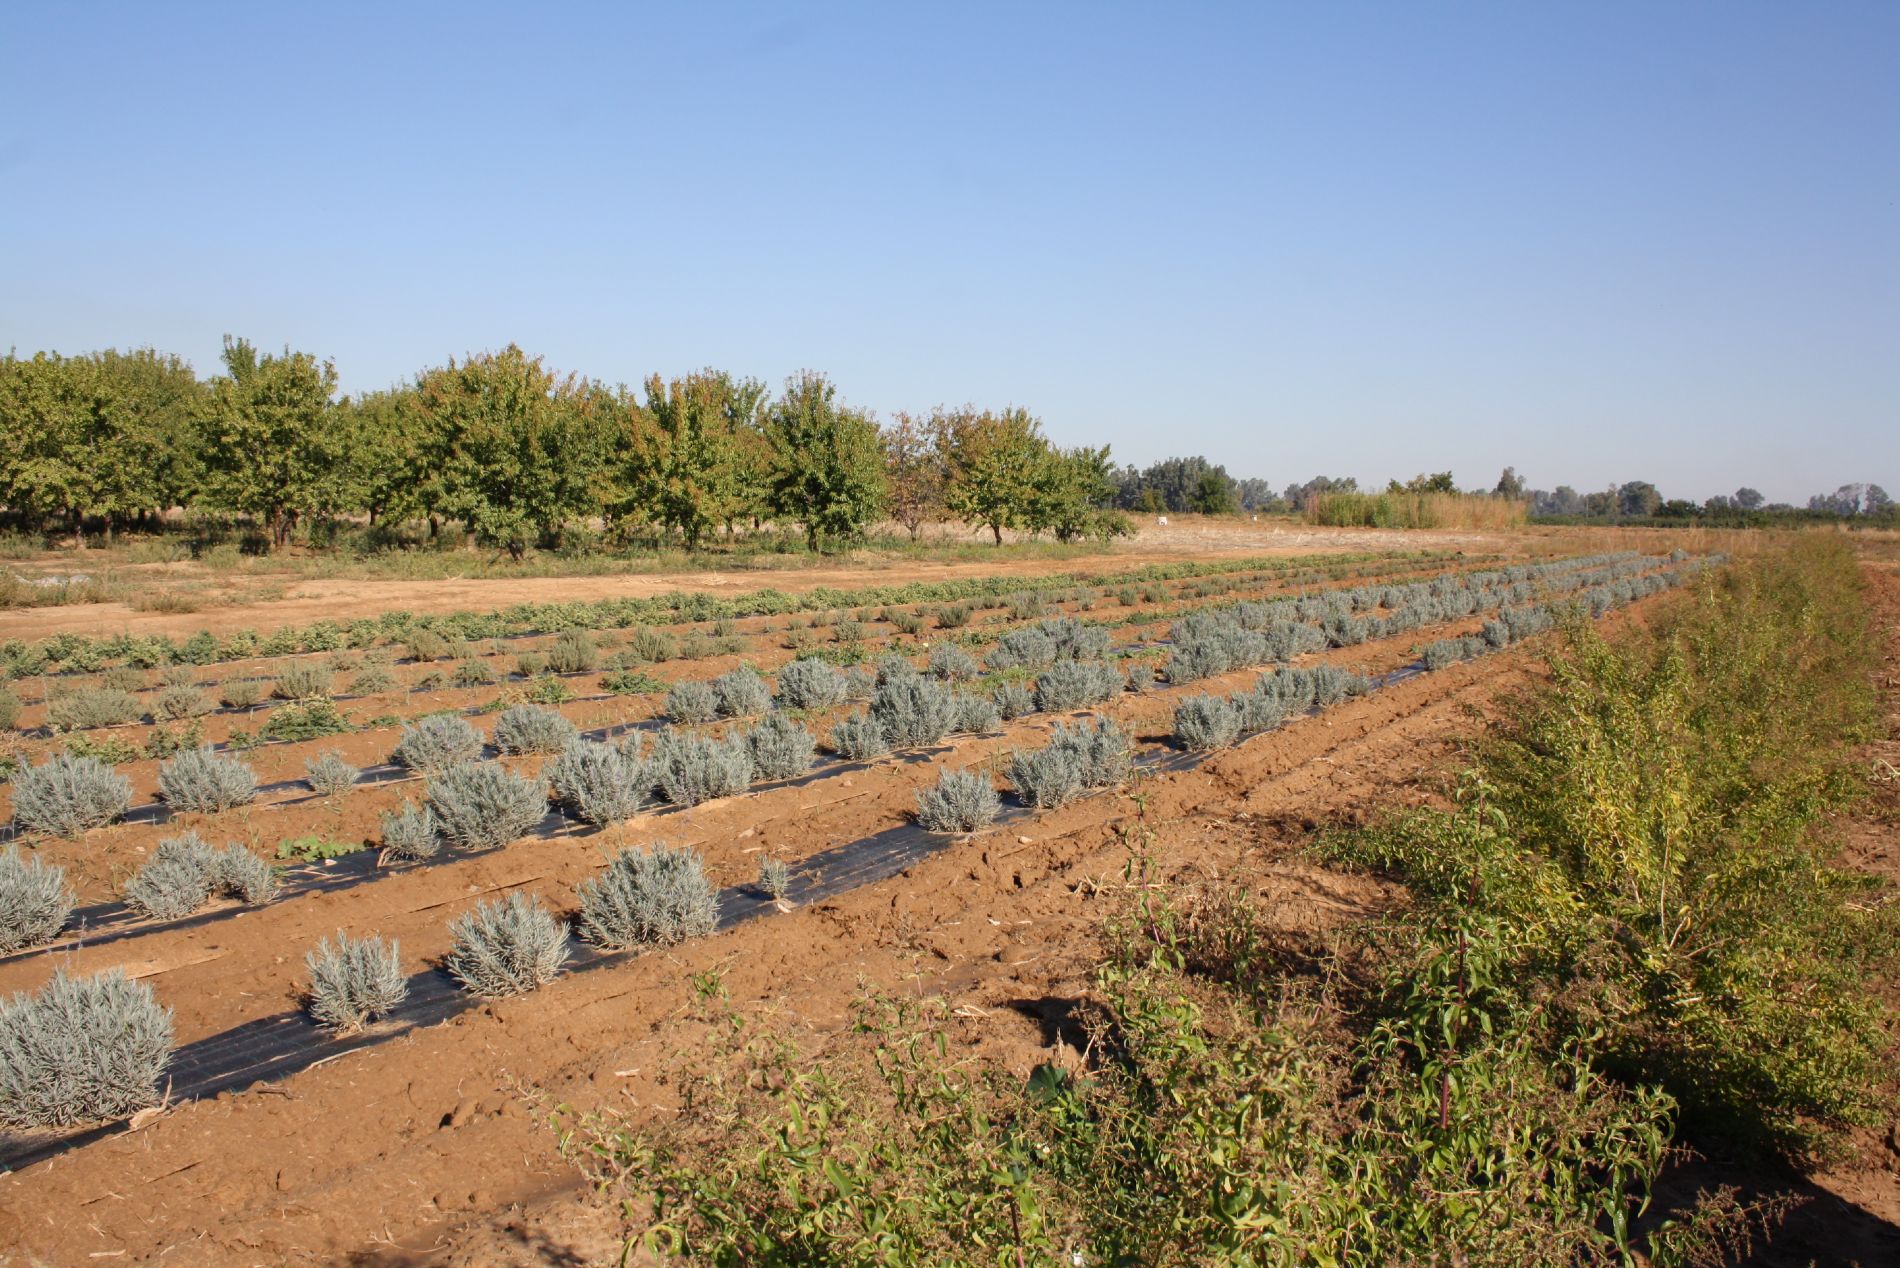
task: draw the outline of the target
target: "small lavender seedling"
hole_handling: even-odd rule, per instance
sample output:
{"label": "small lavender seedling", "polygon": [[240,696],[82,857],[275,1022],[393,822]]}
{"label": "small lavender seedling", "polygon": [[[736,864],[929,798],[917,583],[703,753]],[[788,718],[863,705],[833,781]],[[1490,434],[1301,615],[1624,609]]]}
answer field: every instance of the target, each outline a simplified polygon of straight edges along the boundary
{"label": "small lavender seedling", "polygon": [[360,1031],[368,1022],[391,1013],[407,996],[409,986],[400,969],[399,941],[384,942],[380,936],[352,939],[339,930],[334,947],[326,938],[305,960],[311,978],[306,1005],[316,1022],[338,1035]]}
{"label": "small lavender seedling", "polygon": [[792,874],[790,865],[783,860],[768,855],[761,858],[758,886],[767,896],[778,902],[784,902],[791,886]]}
{"label": "small lavender seedling", "polygon": [[329,750],[319,756],[307,760],[305,764],[306,779],[315,792],[327,798],[347,793],[353,789],[361,771],[346,761],[339,750]]}

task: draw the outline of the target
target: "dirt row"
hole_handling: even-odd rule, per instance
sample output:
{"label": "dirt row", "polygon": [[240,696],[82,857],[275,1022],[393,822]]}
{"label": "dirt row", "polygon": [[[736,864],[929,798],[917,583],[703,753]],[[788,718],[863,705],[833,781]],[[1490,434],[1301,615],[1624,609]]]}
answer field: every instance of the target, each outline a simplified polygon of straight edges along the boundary
{"label": "dirt row", "polygon": [[[116,894],[160,839],[193,827],[217,844],[235,841],[270,859],[285,841],[361,842],[379,840],[379,813],[399,807],[405,797],[420,795],[417,780],[358,789],[344,797],[316,801],[300,790],[270,793],[249,805],[211,816],[185,815],[168,824],[126,824],[95,830],[78,841],[42,841],[35,848],[49,860],[68,868],[68,879],[88,901]],[[353,732],[292,743],[266,745],[243,755],[263,784],[302,780],[305,760],[332,749],[353,765],[366,767],[387,761],[398,734],[391,721]],[[557,707],[560,712],[584,731],[654,719],[664,706],[657,696],[576,700]],[[1327,659],[1357,665],[1368,651],[1387,656],[1443,634],[1475,632],[1482,621],[1472,618],[1432,630],[1420,630],[1342,653],[1326,653]],[[708,679],[746,662],[772,673],[794,654],[765,658],[732,656],[656,667],[670,681]],[[133,783],[136,804],[148,803],[156,796],[157,758],[120,764],[118,771]],[[472,705],[464,701],[487,693],[465,692],[430,693],[416,714]],[[1157,633],[1155,625],[1127,625],[1112,631],[1118,647]],[[351,712],[368,713],[379,706],[369,702],[353,702]],[[826,733],[826,717],[809,719],[816,735]],[[10,812],[8,790],[0,788],[0,815]],[[1213,601],[1221,604],[1246,596],[1235,593]],[[982,627],[985,634],[1003,627]]]}
{"label": "dirt row", "polygon": [[[396,609],[436,613],[513,605],[652,597],[678,591],[734,596],[769,586],[795,593],[818,589],[951,581],[986,576],[1020,576],[1030,583],[1054,573],[1132,569],[1151,564],[1193,563],[1211,559],[1365,552],[1391,553],[1427,550],[1522,553],[1567,549],[1584,535],[1308,528],[1297,524],[1176,516],[1167,528],[1144,523],[1139,537],[1055,560],[1027,557],[927,560],[859,552],[829,567],[763,568],[576,576],[389,579],[300,575],[256,560],[235,577],[192,562],[117,568],[149,585],[206,580],[236,588],[236,601],[189,614],[138,610],[124,602],[24,609],[0,613],[0,638],[36,639],[76,628],[98,633],[189,635],[203,628],[220,634],[239,629],[271,630],[325,619],[348,620]],[[61,551],[10,565],[23,574],[70,575],[116,567],[103,552]],[[261,584],[282,586],[276,598],[243,598],[241,591]],[[1654,533],[1633,538],[1647,543],[1666,536]]]}

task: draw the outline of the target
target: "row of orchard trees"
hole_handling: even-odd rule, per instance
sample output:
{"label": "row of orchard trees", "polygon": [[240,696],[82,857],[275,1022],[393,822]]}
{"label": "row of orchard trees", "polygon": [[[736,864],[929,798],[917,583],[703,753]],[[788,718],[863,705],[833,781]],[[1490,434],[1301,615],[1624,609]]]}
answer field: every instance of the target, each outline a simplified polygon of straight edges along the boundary
{"label": "row of orchard trees", "polygon": [[774,396],[762,382],[708,370],[669,380],[654,376],[639,391],[555,372],[514,345],[425,371],[411,384],[354,397],[338,397],[334,365],[306,353],[263,354],[244,340],[226,339],[222,374],[201,381],[181,358],[146,350],[63,357],[51,352],[0,359],[0,506],[29,529],[137,526],[176,506],[252,521],[281,547],[296,529],[354,517],[384,525],[459,522],[476,540],[516,554],[595,523],[620,540],[661,533],[696,549],[717,531],[796,525],[813,549],[852,539],[886,515],[917,536],[924,524],[948,515],[992,531],[1050,532],[1062,540],[1123,534],[1108,448],[1059,450],[1027,411],[936,410],[927,415],[898,414],[889,425],[842,403],[824,375],[802,372]]}

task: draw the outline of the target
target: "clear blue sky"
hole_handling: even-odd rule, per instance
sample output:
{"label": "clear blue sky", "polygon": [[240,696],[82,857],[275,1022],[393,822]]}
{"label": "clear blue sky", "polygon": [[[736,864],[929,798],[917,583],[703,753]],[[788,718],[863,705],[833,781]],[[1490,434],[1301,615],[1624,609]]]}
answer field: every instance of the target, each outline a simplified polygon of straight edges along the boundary
{"label": "clear blue sky", "polygon": [[1697,499],[1747,482],[1780,500],[1869,479],[1900,495],[1900,2],[1867,3],[984,5],[25,4],[9,6],[0,53],[0,346],[67,351],[151,343],[212,372],[224,332],[334,357],[347,391],[382,386],[450,357],[515,341],[562,369],[624,382],[709,364],[777,381],[801,366],[827,370],[852,402],[881,412],[966,401],[1030,406],[1062,444],[1111,442],[1122,461],[1196,452],[1280,485],[1321,472],[1376,480],[1451,467],[1462,484],[1490,484],[1507,462],[1540,487],[1641,478]]}

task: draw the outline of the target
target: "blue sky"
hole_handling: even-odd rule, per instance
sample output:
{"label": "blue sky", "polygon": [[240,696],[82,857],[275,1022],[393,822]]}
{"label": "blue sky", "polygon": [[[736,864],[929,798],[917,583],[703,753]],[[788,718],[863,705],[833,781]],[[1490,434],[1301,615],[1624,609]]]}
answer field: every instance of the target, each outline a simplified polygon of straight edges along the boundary
{"label": "blue sky", "polygon": [[212,371],[224,332],[333,357],[348,391],[382,386],[461,353],[518,342],[559,368],[619,382],[711,364],[775,381],[804,366],[829,371],[849,401],[884,413],[945,403],[1029,406],[1061,444],[1110,443],[1122,461],[1196,452],[1279,485],[1322,472],[1377,480],[1450,467],[1463,485],[1490,484],[1507,462],[1540,487],[1641,478],[1697,499],[1748,482],[1780,500],[1871,479],[1900,494],[1900,3],[1864,4],[788,5],[14,5],[0,46],[0,346],[67,351],[151,343]]}

